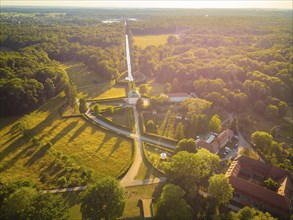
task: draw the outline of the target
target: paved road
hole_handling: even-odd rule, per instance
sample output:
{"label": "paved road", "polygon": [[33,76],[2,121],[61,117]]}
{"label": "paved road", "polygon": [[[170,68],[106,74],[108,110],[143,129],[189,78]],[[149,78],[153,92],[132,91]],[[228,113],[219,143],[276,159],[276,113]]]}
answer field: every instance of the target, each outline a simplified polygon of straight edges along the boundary
{"label": "paved road", "polygon": [[[127,131],[124,130],[111,125],[99,119],[94,116],[89,112],[86,113],[86,114],[90,119],[106,128],[110,129],[111,130],[122,134],[126,136],[134,138],[136,141],[136,139],[140,139],[142,141],[146,141],[151,143],[157,145],[164,147],[171,148],[169,149],[173,149],[177,146],[171,144],[160,141],[155,140],[141,135],[138,132],[134,133]],[[135,121],[135,123],[136,129],[138,125],[138,121],[137,121]],[[138,114],[136,110],[135,109],[136,113],[134,115],[136,114],[137,115],[133,117],[139,117],[137,116]],[[138,118],[136,119],[138,120]]]}
{"label": "paved road", "polygon": [[136,150],[135,152],[136,152],[133,163],[132,164],[126,175],[120,180],[120,182],[123,186],[128,185],[134,181],[136,176],[138,173],[140,165],[142,162],[143,155],[142,142],[140,136],[139,123],[138,114],[135,106],[133,106],[133,111],[135,126],[135,130],[136,132],[134,137]]}

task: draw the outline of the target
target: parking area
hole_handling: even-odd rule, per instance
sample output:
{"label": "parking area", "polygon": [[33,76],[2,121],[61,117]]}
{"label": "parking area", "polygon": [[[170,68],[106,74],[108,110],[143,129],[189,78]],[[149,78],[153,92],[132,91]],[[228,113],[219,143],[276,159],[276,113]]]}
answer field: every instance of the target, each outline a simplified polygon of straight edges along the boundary
{"label": "parking area", "polygon": [[236,138],[235,137],[230,140],[224,147],[222,147],[218,154],[221,159],[225,158],[225,159],[227,158],[228,159],[232,158],[237,155],[238,152],[239,140],[236,140],[238,139],[236,135]]}

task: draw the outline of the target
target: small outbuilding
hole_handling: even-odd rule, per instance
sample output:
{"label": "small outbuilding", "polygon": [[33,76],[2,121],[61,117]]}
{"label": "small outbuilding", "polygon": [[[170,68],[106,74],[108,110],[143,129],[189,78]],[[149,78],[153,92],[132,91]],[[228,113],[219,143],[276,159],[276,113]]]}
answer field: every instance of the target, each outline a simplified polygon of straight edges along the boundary
{"label": "small outbuilding", "polygon": [[161,153],[160,156],[161,161],[162,160],[166,160],[167,158],[167,154],[165,153]]}
{"label": "small outbuilding", "polygon": [[191,97],[186,93],[168,93],[167,95],[168,97],[170,102],[173,103],[178,103],[182,102],[188,98]]}
{"label": "small outbuilding", "polygon": [[139,92],[135,90],[131,90],[133,91],[128,92],[127,101],[128,104],[136,104],[137,101],[141,96]]}

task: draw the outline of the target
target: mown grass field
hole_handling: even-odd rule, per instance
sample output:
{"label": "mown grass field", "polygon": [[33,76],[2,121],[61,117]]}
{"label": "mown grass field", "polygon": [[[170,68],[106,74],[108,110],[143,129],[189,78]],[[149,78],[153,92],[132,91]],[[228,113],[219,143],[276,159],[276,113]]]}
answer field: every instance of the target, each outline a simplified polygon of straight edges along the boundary
{"label": "mown grass field", "polygon": [[152,45],[157,46],[167,43],[167,38],[172,35],[145,35],[141,36],[134,36],[134,44],[144,49],[145,48]]}
{"label": "mown grass field", "polygon": [[109,120],[126,127],[131,129],[132,127],[130,119],[129,121],[130,115],[130,110],[127,108],[121,108],[123,109],[119,109],[112,114],[108,115],[110,114],[106,114],[108,113],[101,114]]}
{"label": "mown grass field", "polygon": [[85,64],[71,61],[72,62],[66,62],[61,65],[66,70],[68,74],[70,79],[77,87],[78,96],[90,99],[98,99],[113,98],[122,97],[126,95],[125,87],[121,86],[114,86],[113,81],[108,81],[99,76],[98,74],[93,71],[88,69],[88,68]]}
{"label": "mown grass field", "polygon": [[[1,123],[0,134],[1,145],[0,150],[0,171],[1,181],[4,182],[22,179],[27,179],[43,187],[57,187],[56,182],[59,177],[64,176],[68,179],[68,184],[75,185],[85,184],[89,179],[89,175],[93,177],[107,175],[118,176],[122,170],[129,166],[131,161],[133,150],[133,143],[128,139],[123,138],[114,133],[103,130],[79,117],[68,118],[64,119],[60,117],[60,108],[65,102],[64,97],[58,96],[47,103],[29,115],[16,120]],[[20,128],[19,121],[26,126],[25,130],[26,136],[24,136]]]}

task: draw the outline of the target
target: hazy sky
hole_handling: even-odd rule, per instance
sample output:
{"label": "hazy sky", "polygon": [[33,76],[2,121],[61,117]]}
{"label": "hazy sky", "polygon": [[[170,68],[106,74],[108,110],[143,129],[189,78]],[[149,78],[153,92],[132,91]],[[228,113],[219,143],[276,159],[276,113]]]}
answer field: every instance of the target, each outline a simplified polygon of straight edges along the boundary
{"label": "hazy sky", "polygon": [[22,6],[68,6],[91,7],[111,7],[134,8],[269,8],[288,9],[292,9],[292,0],[277,0],[273,1],[261,0],[260,1],[248,0],[244,1],[240,0],[230,0],[226,1],[216,0],[210,0],[200,1],[202,0],[172,1],[165,0],[161,1],[153,0],[146,1],[142,0],[122,1],[124,0],[112,1],[93,0],[87,1],[88,0],[83,1],[59,0],[53,0],[49,1],[45,0],[30,0],[32,1],[24,0],[17,0],[19,1],[11,0],[1,0],[1,5]]}

